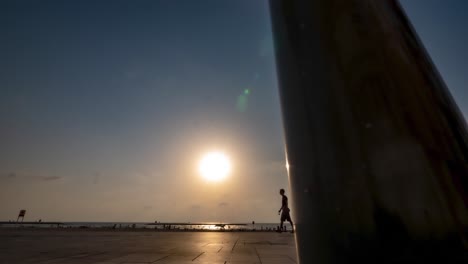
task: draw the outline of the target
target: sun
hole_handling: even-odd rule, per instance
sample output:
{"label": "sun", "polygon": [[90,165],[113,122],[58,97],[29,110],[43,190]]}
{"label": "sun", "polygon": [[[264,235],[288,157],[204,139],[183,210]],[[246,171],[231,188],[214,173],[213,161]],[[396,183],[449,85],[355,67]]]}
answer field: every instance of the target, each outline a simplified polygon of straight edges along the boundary
{"label": "sun", "polygon": [[205,154],[199,164],[199,170],[201,174],[205,179],[209,181],[218,182],[224,180],[229,174],[231,170],[231,164],[228,157],[224,154],[220,152],[211,152],[206,154]]}

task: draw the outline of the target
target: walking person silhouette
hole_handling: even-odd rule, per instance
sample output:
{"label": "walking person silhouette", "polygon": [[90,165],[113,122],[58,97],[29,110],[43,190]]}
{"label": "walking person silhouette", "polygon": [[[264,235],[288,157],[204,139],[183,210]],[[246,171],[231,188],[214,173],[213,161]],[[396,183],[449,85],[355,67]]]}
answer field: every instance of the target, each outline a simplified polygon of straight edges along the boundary
{"label": "walking person silhouette", "polygon": [[281,214],[280,223],[280,230],[278,230],[278,232],[282,232],[283,230],[283,225],[284,221],[288,221],[291,225],[292,230],[291,233],[294,233],[294,227],[290,214],[290,210],[288,206],[288,198],[285,194],[285,190],[284,189],[280,189],[280,192],[279,192],[282,197],[282,205],[278,212],[278,216],[279,215]]}

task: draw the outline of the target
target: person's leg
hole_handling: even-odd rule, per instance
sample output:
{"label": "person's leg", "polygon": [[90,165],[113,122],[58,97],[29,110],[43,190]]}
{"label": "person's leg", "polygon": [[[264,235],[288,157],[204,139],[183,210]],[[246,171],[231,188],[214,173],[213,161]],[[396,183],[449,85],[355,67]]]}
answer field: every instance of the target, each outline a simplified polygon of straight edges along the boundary
{"label": "person's leg", "polygon": [[294,232],[294,227],[293,222],[290,215],[288,213],[287,219],[286,219],[291,225],[292,232]]}
{"label": "person's leg", "polygon": [[293,223],[291,219],[289,219],[289,223],[291,224],[291,232],[294,232],[294,227]]}
{"label": "person's leg", "polygon": [[279,228],[278,232],[282,232],[283,230],[283,224],[286,219],[285,218],[283,213],[282,212],[280,219],[280,230]]}

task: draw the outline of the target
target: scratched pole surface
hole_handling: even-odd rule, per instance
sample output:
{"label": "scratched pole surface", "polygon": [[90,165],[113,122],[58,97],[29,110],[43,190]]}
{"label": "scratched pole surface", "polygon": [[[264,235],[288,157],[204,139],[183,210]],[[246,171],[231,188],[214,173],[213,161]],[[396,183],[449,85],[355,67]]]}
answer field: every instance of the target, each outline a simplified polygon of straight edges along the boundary
{"label": "scratched pole surface", "polygon": [[466,123],[437,71],[397,1],[353,0],[270,0],[270,4],[283,118],[293,206],[292,214],[297,226],[296,239],[300,263],[418,263],[422,260],[439,260],[443,263],[468,263],[465,237],[468,224],[468,140]]}

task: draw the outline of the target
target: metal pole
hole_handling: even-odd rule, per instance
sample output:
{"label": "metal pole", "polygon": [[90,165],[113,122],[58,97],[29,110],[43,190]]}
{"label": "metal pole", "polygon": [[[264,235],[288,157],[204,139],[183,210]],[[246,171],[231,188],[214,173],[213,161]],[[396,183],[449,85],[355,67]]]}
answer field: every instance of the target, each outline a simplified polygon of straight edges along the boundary
{"label": "metal pole", "polygon": [[270,0],[270,4],[285,134],[289,178],[292,192],[293,214],[297,226],[296,239],[300,263],[401,263],[439,260],[443,263],[457,263],[468,260],[465,239],[468,223],[468,138],[466,123],[442,80],[427,54],[398,2],[393,0]]}

